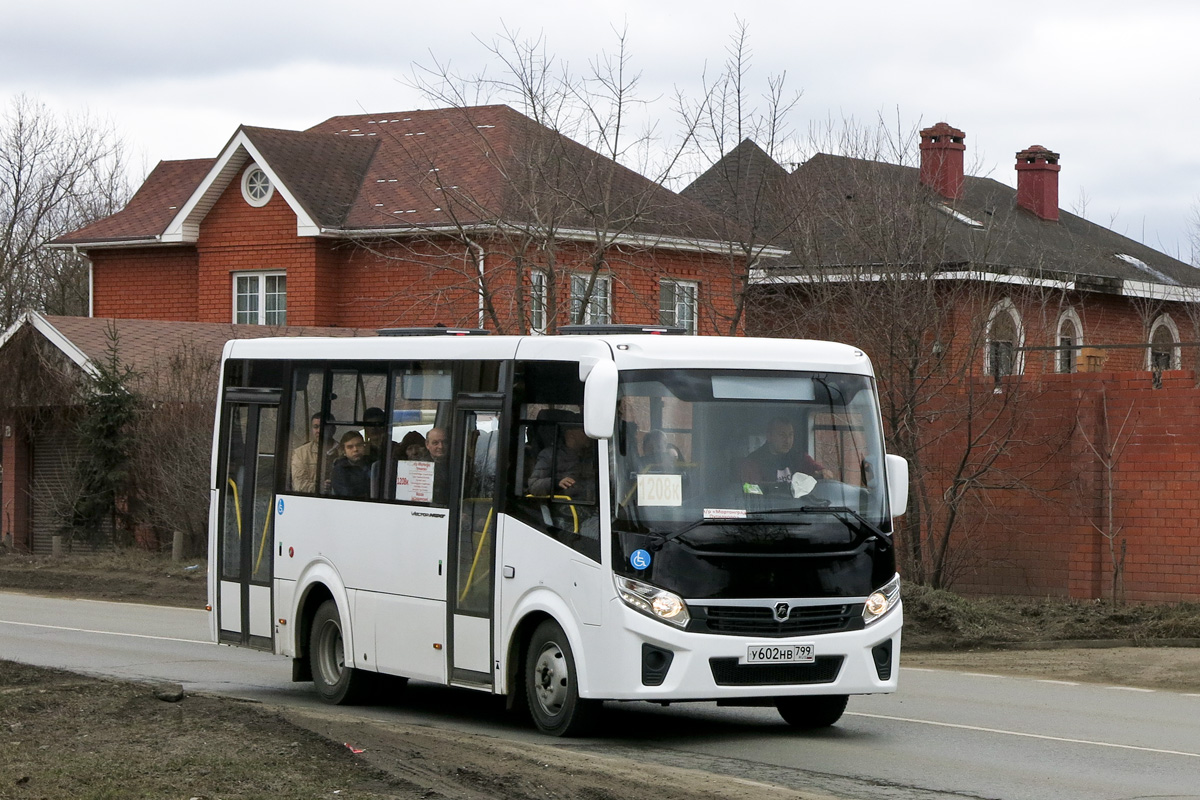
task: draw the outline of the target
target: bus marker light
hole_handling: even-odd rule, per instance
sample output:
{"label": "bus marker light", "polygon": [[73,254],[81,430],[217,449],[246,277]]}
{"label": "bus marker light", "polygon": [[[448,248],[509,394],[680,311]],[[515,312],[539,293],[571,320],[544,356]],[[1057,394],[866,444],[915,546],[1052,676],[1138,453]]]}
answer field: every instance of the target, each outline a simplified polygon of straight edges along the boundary
{"label": "bus marker light", "polygon": [[212,610],[212,606],[210,605],[205,605],[206,611],[211,612]]}
{"label": "bus marker light", "polygon": [[281,617],[278,621],[280,625],[285,625],[287,624],[287,620]]}
{"label": "bus marker light", "polygon": [[294,557],[294,549],[293,547],[289,547],[288,551],[289,557],[290,558]]}
{"label": "bus marker light", "polygon": [[432,647],[436,650],[441,650],[443,646],[441,643],[434,643]]}

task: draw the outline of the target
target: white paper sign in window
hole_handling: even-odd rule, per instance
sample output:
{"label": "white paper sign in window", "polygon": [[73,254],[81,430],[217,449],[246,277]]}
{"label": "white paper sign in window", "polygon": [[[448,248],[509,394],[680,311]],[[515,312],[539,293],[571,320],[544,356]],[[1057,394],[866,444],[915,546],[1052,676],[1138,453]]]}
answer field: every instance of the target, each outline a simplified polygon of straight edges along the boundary
{"label": "white paper sign in window", "polygon": [[396,485],[396,499],[401,501],[420,502],[432,502],[434,472],[435,466],[434,462],[426,461],[402,461],[397,462]]}
{"label": "white paper sign in window", "polygon": [[637,486],[638,506],[682,506],[682,476],[678,474],[639,474]]}

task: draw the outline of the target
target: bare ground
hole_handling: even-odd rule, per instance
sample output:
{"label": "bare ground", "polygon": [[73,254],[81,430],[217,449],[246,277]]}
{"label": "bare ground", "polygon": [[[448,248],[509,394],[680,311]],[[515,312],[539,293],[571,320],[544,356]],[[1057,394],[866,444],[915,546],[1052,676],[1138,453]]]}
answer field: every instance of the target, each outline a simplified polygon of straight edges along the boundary
{"label": "bare ground", "polygon": [[[179,689],[116,682],[0,661],[0,798],[314,798],[554,798],[688,800],[715,798],[816,798],[820,796],[689,770],[656,766],[547,745],[513,744],[500,739],[420,726],[369,721],[314,711],[298,711],[203,695],[163,700]],[[949,594],[906,587],[905,666],[1008,674],[1200,692],[1200,648],[1188,645],[1200,644],[1200,613],[1195,606],[1129,607],[1062,601],[968,601]],[[74,555],[58,559],[0,553],[0,590],[202,608],[206,603],[204,561],[174,562],[144,553]]]}

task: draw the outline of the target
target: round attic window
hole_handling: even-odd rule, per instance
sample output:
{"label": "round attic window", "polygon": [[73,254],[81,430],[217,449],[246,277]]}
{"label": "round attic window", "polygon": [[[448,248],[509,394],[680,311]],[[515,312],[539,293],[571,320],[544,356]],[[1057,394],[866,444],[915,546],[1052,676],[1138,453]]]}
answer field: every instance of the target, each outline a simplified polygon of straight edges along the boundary
{"label": "round attic window", "polygon": [[264,171],[256,166],[252,166],[243,173],[241,186],[243,197],[248,204],[254,207],[261,207],[266,205],[270,200],[273,194],[274,188],[269,178]]}

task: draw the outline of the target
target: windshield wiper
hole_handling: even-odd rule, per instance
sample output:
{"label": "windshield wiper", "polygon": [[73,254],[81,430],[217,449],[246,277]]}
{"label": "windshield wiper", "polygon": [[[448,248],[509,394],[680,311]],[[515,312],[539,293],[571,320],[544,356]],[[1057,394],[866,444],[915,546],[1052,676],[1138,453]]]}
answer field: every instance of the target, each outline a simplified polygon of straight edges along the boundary
{"label": "windshield wiper", "polygon": [[[796,508],[782,508],[748,511],[747,514],[762,515],[779,515],[796,513],[813,514],[818,513],[841,514],[849,515],[864,526],[870,533],[890,540],[889,535],[882,531],[873,523],[851,508],[844,506],[818,506],[803,506]],[[843,518],[842,522],[848,522]]]}

